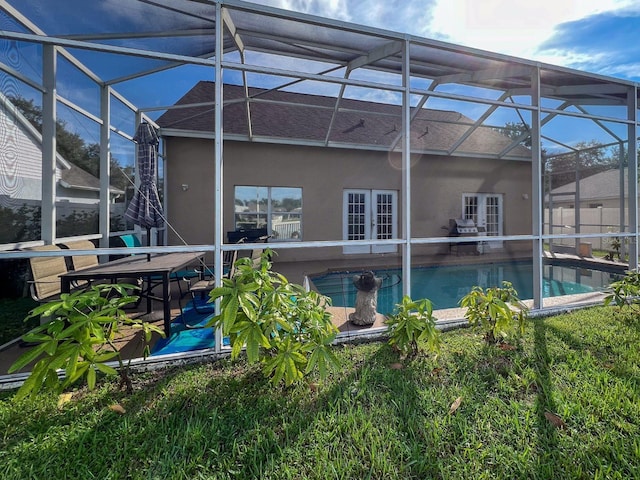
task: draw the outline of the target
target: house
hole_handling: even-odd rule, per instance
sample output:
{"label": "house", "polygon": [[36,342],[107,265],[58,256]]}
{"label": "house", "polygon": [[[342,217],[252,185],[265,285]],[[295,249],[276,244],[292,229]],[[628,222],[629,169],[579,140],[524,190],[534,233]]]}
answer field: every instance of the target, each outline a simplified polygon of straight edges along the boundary
{"label": "house", "polygon": [[[554,207],[575,208],[576,204],[583,208],[596,208],[600,207],[613,208],[620,208],[620,187],[621,173],[620,169],[613,168],[580,179],[578,183],[572,182],[553,189],[546,196],[547,203],[551,202]],[[628,185],[628,169],[624,168],[622,172],[623,178],[623,185]]]}
{"label": "house", "polygon": [[[344,98],[336,105],[336,98],[277,90],[249,89],[249,108],[244,99],[244,87],[224,84],[223,205],[224,229],[267,227],[278,241],[300,241],[389,239],[400,238],[401,206],[399,202],[403,179],[398,142],[401,129],[401,106]],[[457,112],[423,109],[412,111],[411,134],[411,186],[412,238],[447,237],[449,219],[463,217],[471,218],[486,229],[488,235],[531,234],[531,152],[492,128],[475,126],[474,121]],[[189,244],[207,244],[213,239],[214,197],[213,82],[200,81],[175,104],[183,108],[170,109],[157,120],[166,146],[167,208],[168,220]],[[398,254],[396,245],[355,246],[311,249],[289,249],[278,255],[280,261],[345,259],[352,255],[375,253]],[[450,249],[447,243],[414,246],[416,254],[446,253]],[[182,241],[169,235],[169,244],[177,244]],[[497,242],[491,246],[502,249],[506,246]]]}
{"label": "house", "polygon": [[[544,225],[546,233],[563,234],[571,234],[575,233],[592,234],[614,233],[622,231],[620,225],[628,225],[628,194],[623,190],[621,197],[621,184],[625,190],[628,186],[628,169],[613,168],[582,178],[577,182],[572,182],[552,189],[545,197]],[[612,240],[605,238],[588,239],[595,250],[608,250]],[[575,239],[557,239],[556,244],[575,244]]]}
{"label": "house", "polygon": [[[3,153],[3,159],[0,163],[0,207],[16,210],[22,207],[39,207],[42,197],[42,135],[9,100],[6,96],[0,94],[0,149]],[[55,182],[56,207],[59,219],[75,213],[97,212],[100,189],[99,179],[68,161],[58,154],[56,159]],[[110,194],[112,202],[125,192],[121,190],[111,187]],[[17,239],[18,241],[31,239]]]}

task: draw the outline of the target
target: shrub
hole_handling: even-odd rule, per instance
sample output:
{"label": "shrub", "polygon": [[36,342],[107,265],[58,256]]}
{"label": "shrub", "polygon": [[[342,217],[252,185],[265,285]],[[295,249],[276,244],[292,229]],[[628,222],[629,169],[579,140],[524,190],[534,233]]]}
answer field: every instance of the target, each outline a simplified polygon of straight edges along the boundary
{"label": "shrub", "polygon": [[640,308],[640,272],[634,271],[628,271],[624,277],[617,281],[613,282],[609,285],[608,292],[604,300],[604,304],[608,305],[614,302],[621,311],[624,307],[628,307],[636,313]]}
{"label": "shrub", "polygon": [[468,308],[465,315],[472,327],[480,327],[485,333],[485,339],[488,343],[493,344],[508,337],[512,333],[516,332],[520,334],[524,333],[524,326],[527,315],[528,309],[518,298],[518,294],[510,282],[503,281],[501,287],[488,287],[486,290],[478,286],[474,286],[472,290],[459,301],[460,306]]}
{"label": "shrub", "polygon": [[[116,334],[122,326],[127,325],[142,329],[145,335],[145,356],[148,351],[148,344],[154,331],[164,336],[164,332],[159,328],[138,319],[130,319],[122,309],[127,305],[135,302],[138,297],[130,295],[126,292],[139,287],[122,284],[98,284],[86,290],[61,295],[59,300],[54,300],[33,309],[24,321],[42,316],[51,317],[50,321],[33,329],[22,337],[24,341],[36,345],[23,354],[9,369],[9,373],[13,373],[37,360],[30,374],[16,395],[16,399],[35,394],[43,388],[54,390],[59,393],[85,376],[89,389],[94,389],[98,372],[109,375],[119,374],[117,370],[106,364],[113,359],[118,360],[120,368],[121,385],[125,385],[128,392],[132,390],[131,381],[118,349],[114,342]],[[58,369],[63,369],[65,373],[64,379],[59,379]]]}
{"label": "shrub", "polygon": [[408,296],[404,296],[400,304],[396,305],[394,311],[385,321],[389,331],[389,344],[397,349],[409,359],[413,358],[418,354],[421,347],[433,352],[438,350],[440,345],[440,336],[435,326],[436,319],[433,315],[433,308],[430,300],[424,299],[414,301]]}
{"label": "shrub", "polygon": [[291,283],[282,275],[272,271],[270,259],[272,251],[266,248],[261,257],[259,266],[254,268],[251,258],[242,258],[236,261],[234,277],[222,280],[223,285],[210,291],[210,302],[220,298],[220,312],[207,325],[222,329],[222,335],[230,337],[231,358],[237,358],[245,346],[249,363],[259,362],[263,364],[263,372],[275,385],[283,381],[288,385],[298,381],[316,368],[322,378],[326,377],[329,367],[339,367],[338,361],[331,350],[331,345],[338,332],[325,308],[330,304],[330,299],[312,291],[306,292],[302,286]]}

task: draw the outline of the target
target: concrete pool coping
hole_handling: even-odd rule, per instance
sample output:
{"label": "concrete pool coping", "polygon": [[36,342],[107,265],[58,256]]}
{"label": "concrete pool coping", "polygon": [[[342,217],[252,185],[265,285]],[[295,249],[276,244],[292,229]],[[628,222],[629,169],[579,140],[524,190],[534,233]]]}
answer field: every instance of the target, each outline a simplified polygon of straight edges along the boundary
{"label": "concrete pool coping", "polygon": [[[605,292],[600,291],[552,297],[543,298],[543,308],[529,311],[529,317],[534,318],[547,316],[587,307],[601,305],[606,295]],[[331,313],[333,322],[340,331],[339,338],[344,340],[353,337],[378,337],[386,335],[385,316],[381,314],[378,315],[373,325],[364,327],[353,325],[348,319],[348,315],[356,309],[349,307],[330,307],[326,309]],[[436,327],[440,330],[445,331],[468,326],[468,322],[464,316],[466,308],[435,309],[433,313],[436,318]],[[533,300],[524,300],[523,303],[529,308],[533,308]]]}

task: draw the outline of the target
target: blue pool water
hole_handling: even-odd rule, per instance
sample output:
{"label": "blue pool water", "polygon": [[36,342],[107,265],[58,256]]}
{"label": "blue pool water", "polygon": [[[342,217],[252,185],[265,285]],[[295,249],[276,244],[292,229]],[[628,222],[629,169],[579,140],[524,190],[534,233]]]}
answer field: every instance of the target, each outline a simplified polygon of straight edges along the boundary
{"label": "blue pool water", "polygon": [[[533,298],[532,264],[528,262],[509,262],[478,265],[469,265],[430,267],[413,267],[411,274],[411,295],[413,299],[429,298],[436,309],[457,307],[459,300],[476,285],[484,288],[500,285],[503,280],[510,281],[518,292],[519,298],[528,299]],[[571,266],[543,265],[544,276],[543,291],[544,297],[550,297],[596,291],[603,289],[616,279],[615,274],[607,272],[587,269]],[[332,272],[310,278],[319,292],[330,297],[334,306],[354,306],[356,293],[353,283],[354,276],[361,272]],[[392,313],[394,306],[402,299],[402,282],[400,269],[376,270],[376,275],[384,280],[378,294],[378,312],[385,314]]]}

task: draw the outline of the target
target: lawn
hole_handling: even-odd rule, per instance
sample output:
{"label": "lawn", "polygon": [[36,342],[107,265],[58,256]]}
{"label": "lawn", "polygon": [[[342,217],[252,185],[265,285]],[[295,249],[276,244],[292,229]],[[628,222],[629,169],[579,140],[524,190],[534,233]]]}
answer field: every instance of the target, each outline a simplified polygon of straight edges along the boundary
{"label": "lawn", "polygon": [[76,390],[70,401],[59,406],[58,399],[43,395],[16,403],[10,391],[0,394],[0,479],[98,478],[103,479],[334,479],[353,479],[612,478],[640,478],[640,323],[620,318],[613,308],[599,307],[528,322],[525,336],[513,350],[486,346],[480,334],[467,329],[447,332],[438,358],[424,356],[401,365],[395,352],[381,342],[336,347],[344,368],[322,384],[310,382],[288,389],[271,387],[254,366],[228,361],[135,374],[135,392],[128,396],[117,389],[117,383],[101,383],[97,391]]}

